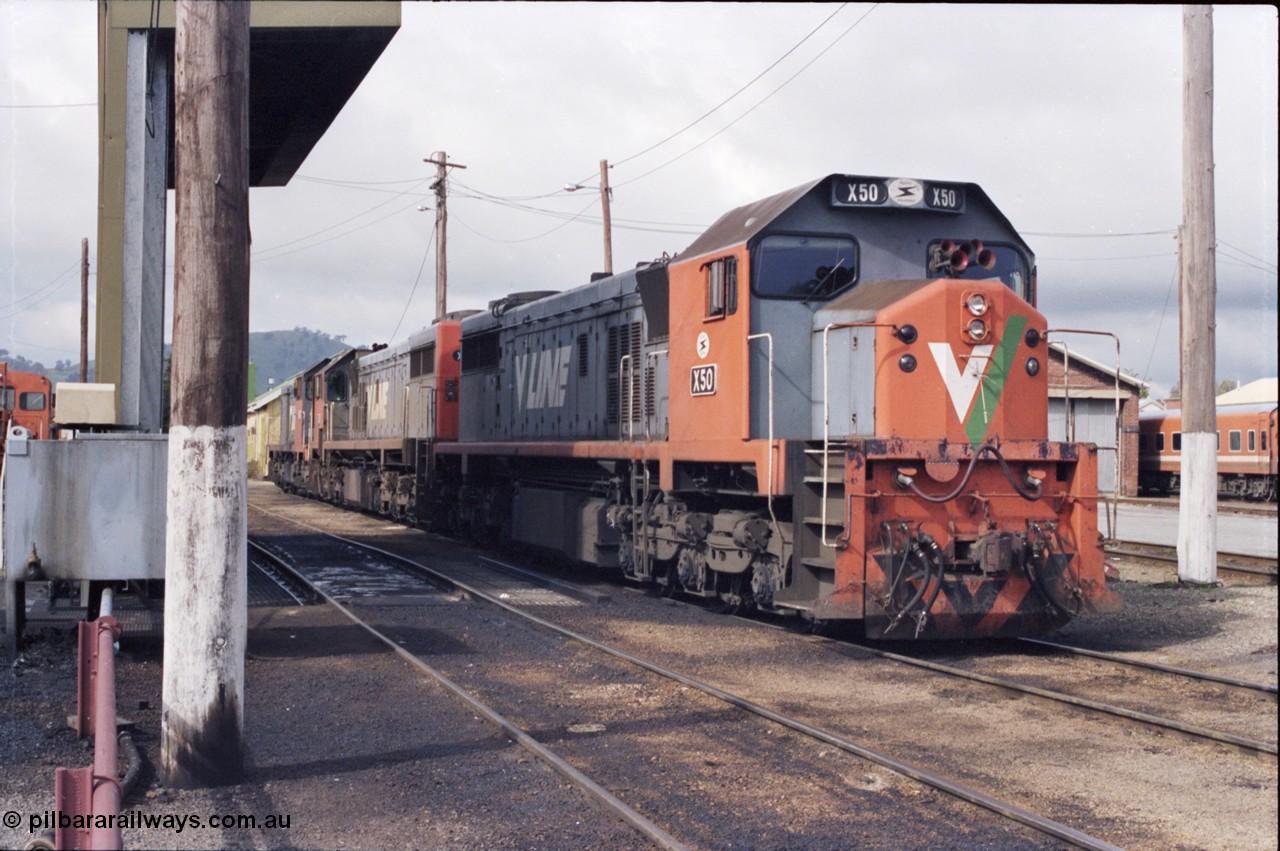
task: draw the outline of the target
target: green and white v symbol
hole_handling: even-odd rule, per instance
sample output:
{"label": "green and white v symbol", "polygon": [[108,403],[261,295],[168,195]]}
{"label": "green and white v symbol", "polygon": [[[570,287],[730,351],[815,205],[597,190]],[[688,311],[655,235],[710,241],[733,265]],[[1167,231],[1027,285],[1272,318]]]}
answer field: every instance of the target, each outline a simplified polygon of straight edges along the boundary
{"label": "green and white v symbol", "polygon": [[966,436],[974,449],[982,442],[1003,391],[1028,316],[1016,315],[1010,317],[1006,323],[1004,335],[997,346],[987,345],[974,346],[963,367],[958,363],[950,343],[930,342],[929,347],[947,390],[957,417],[964,425]]}

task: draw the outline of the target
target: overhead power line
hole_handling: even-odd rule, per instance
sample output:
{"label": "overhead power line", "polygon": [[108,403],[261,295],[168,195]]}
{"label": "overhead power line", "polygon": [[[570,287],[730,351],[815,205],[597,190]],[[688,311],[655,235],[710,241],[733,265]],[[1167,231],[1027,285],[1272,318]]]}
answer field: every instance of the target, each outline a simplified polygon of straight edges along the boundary
{"label": "overhead power line", "polygon": [[616,188],[634,183],[676,162],[706,144],[726,131],[761,106],[802,74],[847,36],[855,28],[860,24],[878,7],[878,3],[873,5],[829,44],[787,79],[748,109],[715,133],[682,153],[664,163],[622,183],[614,184]]}
{"label": "overhead power line", "polygon": [[1249,253],[1238,247],[1219,239],[1217,245],[1219,249],[1226,248],[1238,254],[1262,264],[1266,267],[1266,270],[1275,272],[1277,268],[1275,263]]}
{"label": "overhead power line", "polygon": [[487,240],[501,243],[512,244],[527,242],[539,239],[559,230],[569,224],[580,219],[588,209],[595,206],[597,202],[593,200],[577,214],[566,218],[559,224],[541,233],[528,237],[516,239],[506,239],[492,236],[484,233],[469,225],[455,216],[455,220],[465,228],[480,237]]}
{"label": "overhead power line", "polygon": [[60,286],[73,279],[73,272],[81,265],[78,258],[73,264],[47,283],[27,294],[4,305],[0,305],[0,311],[6,312],[11,311],[14,316],[23,313],[56,293]]}
{"label": "overhead power line", "polygon": [[422,276],[428,256],[430,255],[432,248],[435,244],[436,226],[433,222],[433,227],[431,235],[428,240],[420,266],[412,288],[401,315],[391,335],[388,339],[388,343],[393,343],[411,304]]}
{"label": "overhead power line", "polygon": [[849,4],[843,3],[826,18],[776,60],[745,84],[719,103],[688,124],[668,136],[633,154],[613,162],[614,167],[624,164],[645,154],[676,138],[721,109],[772,70],[818,32]]}
{"label": "overhead power line", "polygon": [[[344,220],[312,233],[266,248],[255,251],[251,255],[254,260],[259,262],[270,260],[316,246],[310,245],[289,251],[279,252],[278,250],[330,232],[359,219],[393,202],[396,198],[411,194],[422,185],[428,182],[431,178],[420,178],[415,185],[395,194],[394,196]],[[337,234],[334,238],[348,235],[392,216],[417,203],[397,208],[387,215],[380,217],[350,230]]]}

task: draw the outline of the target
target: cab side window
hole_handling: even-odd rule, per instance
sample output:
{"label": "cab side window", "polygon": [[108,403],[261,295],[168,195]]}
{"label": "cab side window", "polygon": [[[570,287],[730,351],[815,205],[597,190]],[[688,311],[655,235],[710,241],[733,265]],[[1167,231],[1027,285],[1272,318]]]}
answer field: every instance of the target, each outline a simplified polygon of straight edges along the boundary
{"label": "cab side window", "polygon": [[724,257],[705,264],[704,268],[706,279],[706,310],[705,315],[707,319],[727,316],[736,312],[738,297],[737,257]]}

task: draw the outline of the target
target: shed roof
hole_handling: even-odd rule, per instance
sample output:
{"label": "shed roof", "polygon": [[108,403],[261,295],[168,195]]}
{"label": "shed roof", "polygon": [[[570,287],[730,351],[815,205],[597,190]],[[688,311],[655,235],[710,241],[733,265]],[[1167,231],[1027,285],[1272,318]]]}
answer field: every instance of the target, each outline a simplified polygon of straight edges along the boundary
{"label": "shed roof", "polygon": [[1137,392],[1147,384],[1134,376],[1116,370],[1115,366],[1109,366],[1085,356],[1074,350],[1069,350],[1063,343],[1051,342],[1049,348],[1052,357],[1063,362],[1069,353],[1070,363],[1075,364],[1081,364],[1104,376],[1110,381],[1115,381],[1118,377],[1120,385],[1125,385]]}
{"label": "shed roof", "polygon": [[[250,186],[285,186],[339,113],[401,25],[399,0],[303,2],[295,0],[253,0],[250,6],[250,81],[249,88]],[[155,30],[157,48],[166,50],[172,60],[175,7],[173,0],[109,0],[101,5],[99,15],[99,124],[101,140],[123,139],[127,32]],[[170,121],[170,152],[175,122]],[[153,11],[159,23],[153,28]]]}
{"label": "shed roof", "polygon": [[1274,377],[1257,380],[1216,397],[1215,405],[1224,405],[1266,403],[1276,404],[1280,393],[1280,380]]}

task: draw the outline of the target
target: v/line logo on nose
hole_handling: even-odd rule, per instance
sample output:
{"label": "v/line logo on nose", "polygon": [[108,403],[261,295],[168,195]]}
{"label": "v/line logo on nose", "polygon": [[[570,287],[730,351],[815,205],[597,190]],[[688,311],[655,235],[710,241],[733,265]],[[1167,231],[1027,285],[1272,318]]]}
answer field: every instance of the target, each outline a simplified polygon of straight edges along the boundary
{"label": "v/line logo on nose", "polygon": [[1006,322],[1003,336],[996,346],[988,345],[973,346],[961,367],[950,344],[938,342],[930,343],[929,348],[946,388],[958,420],[962,423],[970,444],[976,448],[985,436],[1006,384],[1023,331],[1028,321],[1028,316],[1012,315]]}

